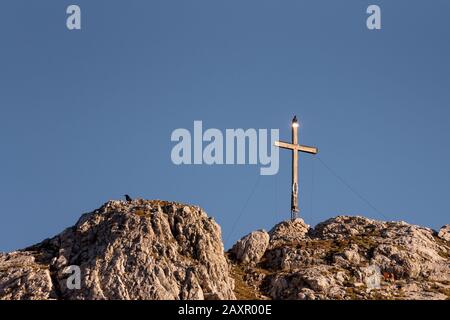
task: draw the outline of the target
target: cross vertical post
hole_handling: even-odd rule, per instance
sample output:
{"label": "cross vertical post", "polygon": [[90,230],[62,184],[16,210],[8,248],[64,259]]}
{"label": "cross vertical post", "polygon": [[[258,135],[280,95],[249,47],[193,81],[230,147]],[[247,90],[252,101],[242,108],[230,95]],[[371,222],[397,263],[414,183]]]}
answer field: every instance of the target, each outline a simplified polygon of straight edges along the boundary
{"label": "cross vertical post", "polygon": [[[294,220],[298,215],[299,210],[298,203],[298,151],[292,148],[292,183],[291,188],[292,186],[291,199],[291,219]],[[298,123],[296,117],[292,121],[292,145],[298,145]]]}
{"label": "cross vertical post", "polygon": [[281,148],[288,149],[292,151],[292,166],[291,205],[291,220],[297,219],[299,211],[300,211],[298,201],[298,189],[299,191],[298,182],[299,169],[298,166],[298,151],[313,154],[318,154],[318,149],[314,147],[311,147],[298,144],[298,130],[299,124],[295,115],[292,122],[292,143],[288,143],[280,141],[276,141],[274,145]]}

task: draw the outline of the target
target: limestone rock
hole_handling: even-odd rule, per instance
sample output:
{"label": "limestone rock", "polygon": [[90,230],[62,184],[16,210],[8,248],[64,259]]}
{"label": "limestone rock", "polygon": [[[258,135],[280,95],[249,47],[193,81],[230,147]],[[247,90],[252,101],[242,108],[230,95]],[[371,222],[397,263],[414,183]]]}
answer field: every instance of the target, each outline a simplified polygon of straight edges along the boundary
{"label": "limestone rock", "polygon": [[[83,215],[75,225],[56,236],[29,248],[13,253],[0,255],[0,299],[193,299],[234,299],[233,287],[235,282],[229,275],[229,267],[223,252],[220,227],[205,214],[201,208],[162,201],[147,201],[138,199],[129,203],[120,201],[110,201],[94,212]],[[65,273],[67,267],[72,265],[79,266],[81,273],[81,289],[72,289],[67,285],[70,274]]]}
{"label": "limestone rock", "polygon": [[343,256],[351,263],[357,265],[360,263],[361,259],[360,255],[359,254],[359,249],[358,245],[354,244],[350,246],[350,248],[344,250],[343,252]]}
{"label": "limestone rock", "polygon": [[40,264],[37,258],[30,253],[13,252],[8,254],[0,254],[0,296],[2,299],[17,300],[23,299],[30,300],[53,299],[57,297],[53,287],[50,271],[47,265]]}
{"label": "limestone rock", "polygon": [[438,234],[438,238],[439,237],[447,241],[450,241],[450,225],[448,224],[444,226],[440,229],[440,230]]}
{"label": "limestone rock", "polygon": [[450,299],[450,242],[445,238],[449,229],[444,228],[438,233],[428,228],[412,225],[405,222],[388,222],[378,221],[359,216],[339,216],[318,224],[313,230],[301,220],[288,221],[278,224],[269,232],[270,238],[269,245],[257,266],[249,268],[246,272],[253,274],[252,279],[259,279],[258,284],[253,280],[252,285],[256,290],[254,296],[267,296],[274,299]]}
{"label": "limestone rock", "polygon": [[259,230],[251,233],[239,240],[233,247],[231,251],[239,262],[249,264],[254,264],[258,263],[260,259],[264,254],[269,243],[269,234],[264,230]]}
{"label": "limestone rock", "polygon": [[271,229],[269,233],[270,235],[270,243],[271,247],[272,247],[289,243],[294,243],[301,240],[305,238],[309,231],[310,227],[304,223],[303,219],[299,218],[292,220],[284,221],[278,224]]}

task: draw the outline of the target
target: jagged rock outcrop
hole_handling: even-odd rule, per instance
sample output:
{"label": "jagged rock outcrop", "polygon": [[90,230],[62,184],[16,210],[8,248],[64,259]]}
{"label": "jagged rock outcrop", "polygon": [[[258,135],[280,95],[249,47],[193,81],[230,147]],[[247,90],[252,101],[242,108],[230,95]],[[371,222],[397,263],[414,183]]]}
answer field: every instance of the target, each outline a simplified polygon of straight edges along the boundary
{"label": "jagged rock outcrop", "polygon": [[264,230],[259,230],[251,233],[246,236],[240,240],[235,244],[231,250],[231,252],[234,256],[236,260],[242,263],[251,264],[257,264],[265,252],[269,243],[269,234]]}
{"label": "jagged rock outcrop", "polygon": [[440,230],[438,234],[439,237],[443,239],[443,240],[450,241],[450,225],[446,224],[448,225],[443,226]]}
{"label": "jagged rock outcrop", "polygon": [[[229,267],[223,253],[223,247],[220,227],[200,208],[171,202],[135,200],[129,203],[121,201],[110,201],[94,212],[83,215],[75,225],[53,238],[26,249],[12,253],[0,254],[0,299],[234,299],[233,287],[235,282],[229,275]],[[81,289],[71,289],[68,285],[71,275],[67,268],[72,265],[79,266],[81,273]]]}
{"label": "jagged rock outcrop", "polygon": [[310,229],[310,226],[304,223],[303,219],[298,218],[292,221],[284,221],[274,226],[270,231],[270,242],[272,247],[281,245],[285,244],[289,244],[302,239],[307,235]]}
{"label": "jagged rock outcrop", "polygon": [[[199,207],[164,201],[135,200],[130,202],[110,201],[97,210],[83,215],[75,225],[56,236],[31,247],[16,252],[0,254],[0,299],[233,299],[237,298],[258,299],[450,299],[450,228],[448,224],[438,231],[401,222],[382,222],[361,217],[341,216],[327,220],[312,228],[299,219],[279,223],[268,232],[261,230],[252,232],[237,242],[229,252],[224,254],[220,227]],[[71,287],[75,267],[79,267],[81,283],[79,289]]]}
{"label": "jagged rock outcrop", "polygon": [[248,265],[233,259],[234,255],[229,255],[238,287],[237,292],[260,298],[286,299],[450,299],[450,243],[447,238],[448,228],[442,228],[439,233],[427,228],[411,225],[404,222],[383,222],[360,217],[340,216],[321,223],[312,229],[300,219],[280,223],[269,232],[270,238],[268,247],[257,265]]}
{"label": "jagged rock outcrop", "polygon": [[48,299],[51,297],[57,297],[52,282],[50,270],[48,265],[40,264],[34,255],[29,252],[14,252],[9,254],[0,254],[0,299],[7,299],[23,300],[36,299]]}

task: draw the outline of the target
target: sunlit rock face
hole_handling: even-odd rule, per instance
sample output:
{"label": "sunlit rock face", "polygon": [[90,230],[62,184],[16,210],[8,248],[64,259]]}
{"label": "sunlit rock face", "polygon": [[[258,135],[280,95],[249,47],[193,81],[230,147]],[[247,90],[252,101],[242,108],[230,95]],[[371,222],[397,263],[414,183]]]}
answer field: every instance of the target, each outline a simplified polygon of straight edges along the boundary
{"label": "sunlit rock face", "polygon": [[318,224],[315,228],[311,228],[300,219],[279,223],[269,233],[269,244],[256,265],[238,259],[230,252],[229,256],[232,262],[233,274],[239,287],[236,291],[246,295],[267,299],[444,299],[450,298],[450,243],[448,237],[449,227],[445,225],[439,232],[402,222],[383,222],[356,216],[339,216]]}
{"label": "sunlit rock face", "polygon": [[[97,210],[83,215],[75,225],[56,236],[24,250],[0,255],[0,299],[234,299],[233,286],[234,281],[229,275],[229,267],[224,253],[220,227],[198,207],[163,201],[135,200],[131,202],[110,201]],[[73,283],[68,267],[73,265],[79,267],[81,278],[80,289],[73,289],[68,283]]]}

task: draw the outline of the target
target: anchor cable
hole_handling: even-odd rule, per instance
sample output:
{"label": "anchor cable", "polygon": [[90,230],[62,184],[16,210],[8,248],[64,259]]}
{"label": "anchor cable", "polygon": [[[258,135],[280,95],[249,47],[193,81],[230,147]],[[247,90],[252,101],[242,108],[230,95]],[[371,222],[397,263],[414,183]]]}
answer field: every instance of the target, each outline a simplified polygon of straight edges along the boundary
{"label": "anchor cable", "polygon": [[236,227],[244,212],[244,211],[248,205],[250,200],[253,196],[259,184],[261,175],[259,173],[258,176],[254,185],[242,208],[239,213],[239,214],[235,220],[233,225],[227,237],[225,242],[227,243],[230,239],[234,232]]}
{"label": "anchor cable", "polygon": [[372,204],[368,199],[363,196],[357,191],[339,175],[328,165],[318,156],[317,155],[317,159],[321,162],[324,167],[328,169],[329,172],[333,175],[342,183],[352,192],[361,200],[367,204],[370,207],[377,213],[385,219],[390,221],[390,219]]}
{"label": "anchor cable", "polygon": [[315,158],[314,156],[312,160],[311,177],[311,185],[310,202],[310,210],[311,220],[313,217],[313,213],[314,189],[315,171]]}
{"label": "anchor cable", "polygon": [[277,215],[279,210],[278,205],[278,174],[275,174],[275,214]]}

